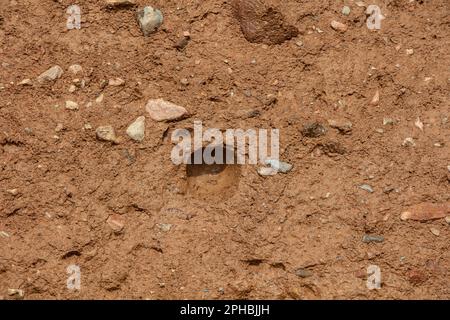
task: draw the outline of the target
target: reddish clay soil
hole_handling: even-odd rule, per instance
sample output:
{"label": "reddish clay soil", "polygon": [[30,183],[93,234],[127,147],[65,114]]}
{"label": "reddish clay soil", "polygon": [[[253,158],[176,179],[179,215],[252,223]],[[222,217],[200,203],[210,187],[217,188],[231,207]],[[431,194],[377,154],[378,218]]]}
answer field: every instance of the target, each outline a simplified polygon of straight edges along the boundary
{"label": "reddish clay soil", "polygon": [[[138,0],[136,6],[108,9],[101,0],[0,0],[0,299],[18,298],[9,289],[23,289],[24,299],[337,299],[450,299],[450,228],[444,218],[424,221],[400,220],[401,213],[411,206],[423,203],[445,204],[450,201],[450,119],[450,2],[446,0],[420,1],[392,0],[364,2],[378,5],[385,17],[379,32],[367,29],[365,8],[352,1],[300,0],[266,1],[271,10],[257,13],[278,29],[244,35],[239,22],[240,14],[230,0]],[[280,128],[281,159],[294,165],[290,173],[266,177],[259,176],[254,165],[196,168],[172,165],[170,133],[176,128],[192,128],[194,119],[211,128]],[[144,111],[147,100],[160,98],[184,107],[190,112],[184,120],[155,123]],[[136,21],[136,9],[150,4],[164,13],[164,22],[159,31],[145,38]],[[125,132],[130,123],[143,114],[146,118],[146,132],[143,142],[132,142]],[[66,30],[66,8],[77,3],[82,9],[82,29]],[[39,85],[35,77],[56,64],[65,69],[61,79]],[[79,265],[81,273],[81,290],[69,290],[66,286],[68,265]],[[106,125],[113,126],[119,138],[116,144],[96,140],[95,128]],[[381,290],[369,290],[366,285],[368,266],[379,266],[382,278]],[[321,124],[327,132],[317,137],[303,127],[313,123]],[[338,130],[329,125],[328,120],[352,122],[351,130]],[[349,26],[346,32],[334,31],[329,24],[334,19]],[[363,243],[364,234],[384,236],[384,242]],[[84,80],[85,87],[68,92],[74,78]],[[123,86],[105,86],[107,79],[125,79]],[[65,100],[77,101],[79,110],[66,110]],[[77,76],[67,70],[75,63],[84,69]],[[184,31],[190,31],[190,40],[179,43]],[[352,8],[349,17],[342,14],[344,4]],[[378,89],[379,103],[370,103]],[[374,192],[359,188],[366,183]],[[31,85],[18,84],[29,77]],[[102,93],[103,101],[95,102]]]}

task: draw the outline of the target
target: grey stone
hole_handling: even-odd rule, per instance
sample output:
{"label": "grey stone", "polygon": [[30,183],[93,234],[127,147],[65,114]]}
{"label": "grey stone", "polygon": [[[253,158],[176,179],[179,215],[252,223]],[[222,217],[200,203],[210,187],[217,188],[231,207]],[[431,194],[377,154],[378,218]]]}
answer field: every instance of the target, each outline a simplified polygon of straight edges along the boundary
{"label": "grey stone", "polygon": [[138,10],[137,15],[137,19],[140,27],[144,35],[144,36],[148,36],[153,33],[156,32],[158,28],[162,25],[163,21],[163,16],[160,10],[152,8],[151,6],[147,6],[142,9]]}
{"label": "grey stone", "polygon": [[64,72],[63,70],[60,66],[56,65],[46,71],[39,76],[38,75],[37,81],[40,83],[48,82],[49,81],[53,81],[61,77]]}
{"label": "grey stone", "polygon": [[373,235],[365,234],[363,237],[362,241],[365,243],[377,242],[380,243],[384,241],[384,237],[383,236]]}

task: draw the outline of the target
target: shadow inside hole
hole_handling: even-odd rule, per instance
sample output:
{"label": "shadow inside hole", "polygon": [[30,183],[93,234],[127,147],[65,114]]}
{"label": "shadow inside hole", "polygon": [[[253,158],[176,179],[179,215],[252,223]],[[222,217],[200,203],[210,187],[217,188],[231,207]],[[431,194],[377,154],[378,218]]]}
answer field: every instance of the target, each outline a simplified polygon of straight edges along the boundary
{"label": "shadow inside hole", "polygon": [[[239,183],[240,173],[240,166],[233,164],[226,164],[227,156],[227,151],[230,155],[234,155],[234,150],[228,146],[221,147],[219,154],[216,154],[216,148],[208,146],[209,147],[200,148],[191,154],[191,164],[186,165],[187,183],[187,193],[195,197],[205,199],[215,199],[219,198],[224,199],[231,197],[237,189]],[[216,159],[218,163],[206,164],[203,158],[205,151],[214,159]],[[196,155],[198,160],[202,164],[195,164],[195,159]]]}

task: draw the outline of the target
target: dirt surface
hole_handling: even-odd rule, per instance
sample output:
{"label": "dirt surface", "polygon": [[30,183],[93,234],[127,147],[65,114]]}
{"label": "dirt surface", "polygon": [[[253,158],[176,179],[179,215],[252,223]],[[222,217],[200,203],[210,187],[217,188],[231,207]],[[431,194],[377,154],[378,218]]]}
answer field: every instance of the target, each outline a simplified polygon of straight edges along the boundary
{"label": "dirt surface", "polygon": [[[247,41],[230,0],[168,0],[138,1],[136,6],[106,9],[103,1],[0,0],[0,298],[7,299],[22,298],[11,289],[23,290],[24,299],[236,299],[265,298],[276,299],[400,299],[450,299],[450,272],[449,227],[444,218],[420,222],[400,219],[401,213],[411,206],[423,203],[447,204],[450,199],[450,119],[450,1],[373,0],[385,17],[379,32],[367,29],[365,8],[352,1],[299,0],[267,1],[273,9],[269,18],[283,19],[274,24],[292,33],[280,44],[274,45],[260,37],[261,43]],[[204,128],[280,128],[281,159],[294,165],[290,173],[260,177],[254,165],[231,166],[215,168],[172,165],[170,133],[176,128],[192,128],[194,119],[203,121]],[[147,100],[160,98],[184,107],[190,113],[184,120],[155,123],[144,110]],[[136,20],[136,9],[150,4],[164,13],[164,22],[157,32],[144,38]],[[146,115],[146,130],[143,142],[130,141],[125,131],[137,117]],[[66,30],[67,6],[78,3],[82,11],[81,30]],[[382,278],[381,290],[369,290],[366,285],[368,266],[379,266]],[[38,83],[35,78],[54,65],[62,66],[64,74],[54,82]],[[81,290],[69,290],[66,286],[69,265],[80,266]],[[111,124],[119,139],[114,143],[96,140],[95,128]],[[385,241],[367,243],[362,240],[365,234],[383,236]],[[349,27],[344,33],[330,27],[333,19]],[[67,69],[74,64],[82,65],[83,71],[75,75]],[[125,79],[123,85],[107,86],[108,79]],[[67,99],[78,103],[78,110],[65,109]],[[349,17],[342,14],[344,4],[352,8]],[[380,103],[370,103],[378,89]],[[74,93],[68,89],[79,78]],[[190,39],[183,39],[184,31],[189,31]],[[31,84],[18,84],[28,78]]]}

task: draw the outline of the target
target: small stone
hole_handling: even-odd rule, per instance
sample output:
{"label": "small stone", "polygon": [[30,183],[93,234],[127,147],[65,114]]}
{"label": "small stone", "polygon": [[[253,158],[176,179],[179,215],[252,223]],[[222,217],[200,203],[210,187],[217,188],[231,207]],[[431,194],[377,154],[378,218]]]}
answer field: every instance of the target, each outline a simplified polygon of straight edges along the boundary
{"label": "small stone", "polygon": [[71,94],[72,93],[76,91],[76,86],[72,84],[73,85],[70,85],[68,90]]}
{"label": "small stone", "polygon": [[189,33],[185,33],[185,34],[175,42],[174,47],[175,48],[179,50],[181,50],[185,48],[188,44],[190,39],[190,35],[191,34],[187,35]]}
{"label": "small stone", "polygon": [[83,71],[83,70],[82,66],[78,64],[74,64],[74,65],[69,66],[68,71],[75,75]]}
{"label": "small stone", "polygon": [[60,132],[64,129],[64,125],[62,123],[58,123],[55,129],[55,132]]}
{"label": "small stone", "polygon": [[335,30],[343,33],[347,31],[348,28],[347,25],[344,24],[335,20],[332,20],[331,23],[331,27]]}
{"label": "small stone", "polygon": [[448,164],[447,169],[450,173],[450,165],[449,166]]}
{"label": "small stone", "polygon": [[383,118],[383,125],[391,125],[395,124],[395,120],[391,118]]}
{"label": "small stone", "polygon": [[10,236],[7,232],[3,231],[0,231],[0,237],[7,238],[11,237]]}
{"label": "small stone", "polygon": [[274,159],[268,159],[264,161],[266,165],[270,165],[270,167],[278,172],[285,173],[287,173],[292,170],[293,166],[291,164]]}
{"label": "small stone", "polygon": [[384,237],[382,236],[373,235],[365,234],[363,237],[362,241],[365,243],[377,242],[378,243],[384,242]]}
{"label": "small stone", "polygon": [[183,117],[187,114],[187,110],[185,108],[164,100],[162,99],[150,99],[146,105],[146,110],[149,114],[152,119],[159,122],[162,121],[170,121],[177,120]]}
{"label": "small stone", "polygon": [[137,15],[137,19],[140,27],[144,35],[144,36],[148,36],[153,33],[156,32],[158,28],[162,25],[163,21],[163,16],[160,10],[152,8],[151,6],[147,6],[142,9],[138,10]]}
{"label": "small stone", "polygon": [[17,196],[19,194],[18,189],[9,189],[7,190],[6,191],[6,192],[14,196]]}
{"label": "small stone", "polygon": [[407,147],[414,147],[416,145],[414,139],[412,137],[408,137],[403,141],[402,146]]}
{"label": "small stone", "polygon": [[84,129],[87,130],[91,130],[93,128],[91,124],[87,123],[84,125]]}
{"label": "small stone", "polygon": [[347,16],[349,15],[351,11],[350,7],[346,6],[345,5],[342,9],[342,14],[346,16]]}
{"label": "small stone", "polygon": [[278,172],[278,171],[270,167],[259,167],[257,170],[258,174],[261,176],[272,176],[277,174]]}
{"label": "small stone", "polygon": [[412,49],[406,49],[406,54],[409,55],[413,55],[414,54],[414,50]]}
{"label": "small stone", "polygon": [[172,224],[160,223],[157,225],[160,230],[164,232],[169,232],[171,230],[172,226]]}
{"label": "small stone", "polygon": [[31,86],[32,84],[32,83],[31,79],[26,79],[22,80],[19,84],[20,85],[27,86]]}
{"label": "small stone", "polygon": [[104,98],[104,94],[103,93],[99,95],[95,100],[96,103],[102,103]]}
{"label": "small stone", "polygon": [[134,0],[105,0],[106,4],[106,6],[111,7],[129,6],[135,5],[136,3],[136,1]]}
{"label": "small stone", "polygon": [[185,86],[188,86],[189,84],[189,80],[186,78],[182,78],[180,81],[181,84]]}
{"label": "small stone", "polygon": [[112,126],[108,125],[109,126],[101,126],[96,129],[96,135],[98,139],[102,141],[106,141],[116,143],[117,141],[117,137],[116,137],[114,128]]}
{"label": "small stone", "polygon": [[448,216],[446,217],[445,218],[446,223],[450,225],[450,216]]}
{"label": "small stone", "polygon": [[359,188],[366,191],[370,193],[373,193],[374,191],[372,187],[370,185],[366,184],[363,184],[359,186]]}
{"label": "small stone", "polygon": [[38,75],[37,81],[40,83],[48,82],[49,81],[53,81],[61,77],[64,72],[63,70],[60,66],[56,65],[46,71],[39,76]]}
{"label": "small stone", "polygon": [[378,106],[379,104],[380,99],[380,95],[379,90],[377,90],[374,95],[370,102],[370,105],[374,106]]}
{"label": "small stone", "polygon": [[310,277],[314,274],[309,270],[304,268],[298,268],[295,272],[295,273],[298,277],[305,278]]}
{"label": "small stone", "polygon": [[140,142],[144,139],[145,135],[145,118],[144,116],[140,116],[131,124],[129,126],[126,131],[126,132],[130,138],[136,141]]}
{"label": "small stone", "polygon": [[450,201],[445,203],[438,204],[430,203],[421,203],[413,206],[409,208],[401,214],[401,220],[405,221],[406,220],[411,220],[424,221],[443,218],[450,214]]}
{"label": "small stone", "polygon": [[120,233],[124,229],[124,225],[125,221],[124,220],[120,215],[115,214],[108,217],[107,222],[108,226],[116,233]]}
{"label": "small stone", "polygon": [[79,108],[78,103],[69,100],[65,102],[65,108],[69,110],[78,110]]}
{"label": "small stone", "polygon": [[424,126],[422,122],[419,117],[418,117],[415,122],[415,126],[418,128],[422,131],[423,131],[423,128]]}
{"label": "small stone", "polygon": [[115,78],[117,79],[110,79],[108,82],[109,86],[121,86],[125,84],[125,80],[124,80],[120,78]]}
{"label": "small stone", "polygon": [[440,231],[437,229],[432,227],[431,229],[430,227],[430,231],[433,235],[438,236],[440,235]]}
{"label": "small stone", "polygon": [[322,136],[326,133],[326,130],[324,126],[319,123],[315,122],[313,123],[308,123],[304,125],[302,130],[301,132],[303,136],[312,138],[316,138]]}
{"label": "small stone", "polygon": [[347,134],[351,133],[353,124],[349,121],[343,120],[328,120],[328,124],[333,128],[338,130],[343,134]]}
{"label": "small stone", "polygon": [[8,289],[7,291],[8,295],[14,297],[16,299],[23,299],[24,297],[24,291],[20,289]]}

